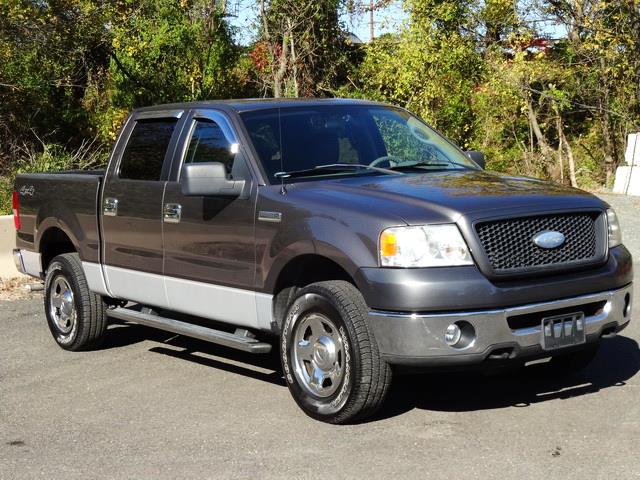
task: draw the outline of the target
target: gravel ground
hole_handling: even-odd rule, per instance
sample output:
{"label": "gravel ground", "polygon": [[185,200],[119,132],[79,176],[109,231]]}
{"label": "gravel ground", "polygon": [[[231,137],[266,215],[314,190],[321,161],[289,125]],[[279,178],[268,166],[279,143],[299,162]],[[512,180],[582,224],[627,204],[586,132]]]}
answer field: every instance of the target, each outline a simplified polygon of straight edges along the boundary
{"label": "gravel ground", "polygon": [[7,300],[15,300],[19,299],[30,298],[31,294],[26,289],[27,284],[32,283],[38,283],[33,279],[25,275],[17,278],[4,279],[0,278],[0,301]]}
{"label": "gravel ground", "polygon": [[[1,347],[0,352],[0,479],[45,478],[331,478],[411,478],[448,479],[477,478],[640,479],[640,350],[640,323],[636,321],[621,336],[605,341],[597,359],[582,373],[563,380],[549,380],[535,366],[518,375],[488,377],[477,374],[398,376],[383,411],[369,423],[338,428],[312,421],[298,410],[283,383],[276,356],[256,357],[134,325],[112,325],[102,351],[79,353],[63,352],[52,341],[44,320],[40,294],[30,299],[0,302]],[[620,215],[626,243],[640,260],[640,199],[604,196]]]}

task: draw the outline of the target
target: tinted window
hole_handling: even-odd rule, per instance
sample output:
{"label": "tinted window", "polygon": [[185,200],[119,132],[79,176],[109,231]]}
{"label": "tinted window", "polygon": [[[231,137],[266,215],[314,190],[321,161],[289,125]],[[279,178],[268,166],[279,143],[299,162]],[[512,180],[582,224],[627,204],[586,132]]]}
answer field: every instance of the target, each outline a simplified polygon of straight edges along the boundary
{"label": "tinted window", "polygon": [[387,155],[401,159],[409,159],[413,161],[438,164],[449,161],[442,144],[432,141],[435,137],[433,133],[429,131],[422,125],[410,117],[408,121],[394,112],[382,110],[373,114],[374,120],[386,147]]}
{"label": "tinted window", "polygon": [[177,121],[176,119],[151,119],[137,121],[131,134],[122,158],[119,176],[126,179],[160,181],[162,168],[166,152]]}
{"label": "tinted window", "polygon": [[221,162],[227,167],[227,172],[231,172],[233,162],[235,155],[232,151],[232,143],[225,136],[221,128],[216,122],[210,120],[198,119],[195,124],[184,163]]}
{"label": "tinted window", "polygon": [[[275,182],[275,172],[284,171],[309,170],[318,166],[340,163],[374,165],[393,168],[397,165],[407,164],[418,173],[437,170],[475,168],[472,162],[454,146],[417,118],[402,110],[381,106],[306,106],[300,107],[262,110],[242,113],[241,115],[256,150],[265,169]],[[370,170],[357,170],[347,174],[380,174]],[[336,175],[325,169],[314,176]]]}

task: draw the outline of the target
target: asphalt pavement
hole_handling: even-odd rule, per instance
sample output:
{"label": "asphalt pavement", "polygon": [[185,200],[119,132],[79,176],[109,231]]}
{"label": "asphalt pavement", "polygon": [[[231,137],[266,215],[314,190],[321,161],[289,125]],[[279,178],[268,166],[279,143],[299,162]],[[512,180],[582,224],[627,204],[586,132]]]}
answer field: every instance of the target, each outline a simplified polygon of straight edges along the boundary
{"label": "asphalt pavement", "polygon": [[[319,478],[328,480],[357,478],[484,479],[640,479],[640,321],[636,320],[621,335],[605,341],[595,361],[582,373],[558,381],[547,378],[541,368],[532,367],[516,375],[488,376],[477,373],[439,374],[397,377],[382,412],[365,424],[332,427],[309,419],[295,406],[281,377],[277,355],[252,356],[140,326],[113,324],[101,351],[68,353],[55,346],[45,322],[40,294],[29,299],[0,302],[0,479],[267,478]],[[626,243],[640,261],[640,198],[605,197],[620,213]],[[638,282],[634,298],[640,299]]]}

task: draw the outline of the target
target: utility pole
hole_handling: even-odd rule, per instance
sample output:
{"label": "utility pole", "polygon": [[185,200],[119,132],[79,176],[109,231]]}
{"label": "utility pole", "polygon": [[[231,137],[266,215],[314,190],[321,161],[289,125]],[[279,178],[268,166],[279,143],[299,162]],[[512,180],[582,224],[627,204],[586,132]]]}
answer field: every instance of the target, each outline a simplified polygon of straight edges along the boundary
{"label": "utility pole", "polygon": [[369,9],[370,37],[370,41],[373,41],[375,37],[374,26],[374,8],[375,10],[374,1],[376,0],[370,0]]}

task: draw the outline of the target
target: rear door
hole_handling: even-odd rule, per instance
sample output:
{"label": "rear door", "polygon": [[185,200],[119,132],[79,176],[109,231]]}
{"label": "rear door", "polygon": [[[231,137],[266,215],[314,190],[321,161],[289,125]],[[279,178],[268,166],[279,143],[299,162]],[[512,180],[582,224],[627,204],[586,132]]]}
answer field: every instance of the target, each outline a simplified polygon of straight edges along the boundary
{"label": "rear door", "polygon": [[[258,320],[256,309],[256,295],[254,291],[255,267],[255,236],[254,231],[256,192],[256,183],[252,179],[244,148],[226,115],[216,110],[194,110],[186,121],[170,180],[167,184],[164,201],[165,282],[170,309],[239,325],[269,328],[269,319]],[[210,196],[184,196],[181,191],[180,177],[183,163],[220,162],[226,165],[228,177],[245,181],[245,191],[240,197]]]}
{"label": "rear door", "polygon": [[103,259],[105,277],[109,291],[113,296],[165,308],[167,301],[163,279],[162,202],[171,161],[181,126],[182,110],[142,112],[130,120],[123,135],[124,148],[112,160],[106,179],[102,197]]}

